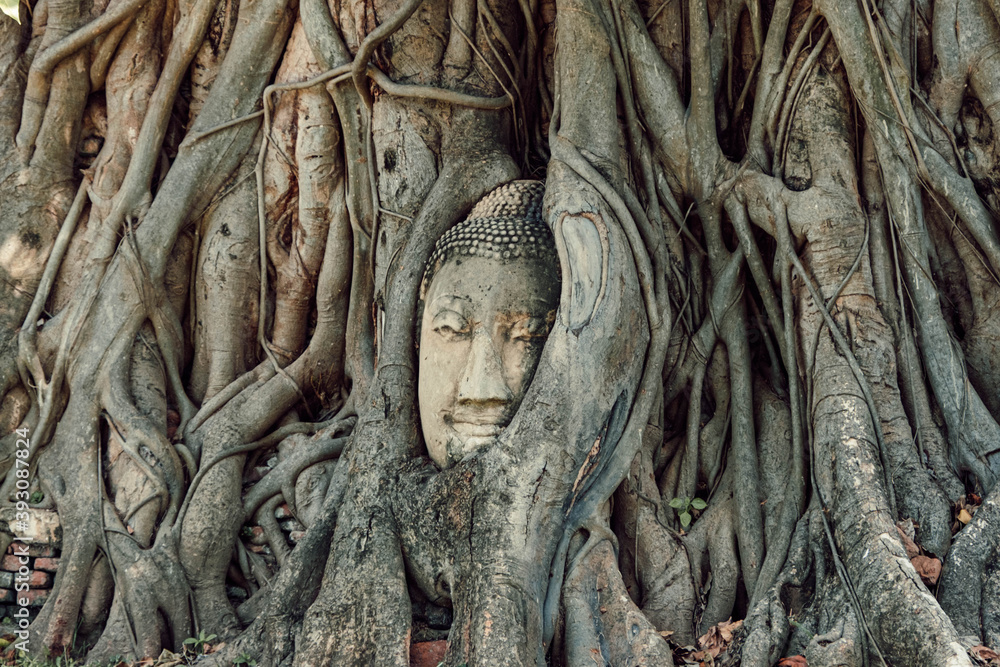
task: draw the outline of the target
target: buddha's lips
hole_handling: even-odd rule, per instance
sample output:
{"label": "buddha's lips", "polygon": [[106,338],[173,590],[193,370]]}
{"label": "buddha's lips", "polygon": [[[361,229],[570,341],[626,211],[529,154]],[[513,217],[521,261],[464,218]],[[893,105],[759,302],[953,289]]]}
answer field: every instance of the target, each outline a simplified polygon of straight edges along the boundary
{"label": "buddha's lips", "polygon": [[466,408],[458,409],[444,416],[445,423],[449,426],[462,438],[479,437],[495,437],[500,435],[509,422],[506,410],[493,408],[479,410]]}
{"label": "buddha's lips", "polygon": [[458,434],[464,437],[495,437],[500,435],[505,427],[495,423],[482,423],[484,424],[465,422],[454,422],[450,425]]}

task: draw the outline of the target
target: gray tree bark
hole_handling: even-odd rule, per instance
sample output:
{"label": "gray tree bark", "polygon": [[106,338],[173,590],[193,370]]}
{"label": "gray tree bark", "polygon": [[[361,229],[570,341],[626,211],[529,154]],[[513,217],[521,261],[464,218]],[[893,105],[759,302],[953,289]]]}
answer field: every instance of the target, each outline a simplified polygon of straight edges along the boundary
{"label": "gray tree bark", "polygon": [[[53,591],[32,625],[32,651],[100,659],[154,657],[203,632],[226,642],[209,664],[409,665],[414,643],[446,638],[445,665],[668,665],[720,624],[742,619],[721,660],[764,666],[800,654],[812,665],[971,665],[974,646],[1000,647],[1000,397],[999,257],[1000,6],[994,1],[660,0],[377,0],[373,2],[38,0],[20,4],[21,24],[0,16],[0,504],[18,507],[24,468],[60,515],[64,549]],[[545,181],[544,219],[553,232],[563,274],[560,303],[531,386],[498,443],[442,471],[427,455],[418,415],[416,338],[421,278],[436,240],[496,186],[527,177]]]}

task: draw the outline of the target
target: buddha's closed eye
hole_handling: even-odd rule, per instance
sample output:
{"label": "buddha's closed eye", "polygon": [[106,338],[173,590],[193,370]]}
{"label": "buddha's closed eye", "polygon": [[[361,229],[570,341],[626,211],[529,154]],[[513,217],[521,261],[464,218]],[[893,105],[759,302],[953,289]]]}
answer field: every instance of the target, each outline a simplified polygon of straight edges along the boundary
{"label": "buddha's closed eye", "polygon": [[538,339],[544,339],[548,333],[548,324],[545,318],[528,316],[524,316],[513,321],[509,330],[508,337],[510,340],[527,341],[532,341]]}
{"label": "buddha's closed eye", "polygon": [[447,340],[455,340],[460,339],[468,335],[471,331],[470,321],[461,314],[453,310],[448,309],[444,309],[435,314],[431,324],[434,331]]}

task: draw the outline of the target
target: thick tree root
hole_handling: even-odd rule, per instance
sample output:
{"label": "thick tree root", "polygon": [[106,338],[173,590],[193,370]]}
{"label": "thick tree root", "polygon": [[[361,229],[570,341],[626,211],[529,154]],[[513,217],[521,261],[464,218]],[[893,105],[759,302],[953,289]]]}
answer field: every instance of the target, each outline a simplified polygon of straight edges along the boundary
{"label": "thick tree root", "polygon": [[673,661],[670,648],[645,613],[639,610],[626,591],[618,567],[617,559],[611,542],[591,532],[591,540],[601,540],[597,545],[584,545],[569,569],[563,591],[563,604],[565,608],[565,659],[567,665],[627,665],[672,667]]}
{"label": "thick tree root", "polygon": [[[152,657],[202,630],[228,642],[207,664],[230,665],[243,655],[266,665],[408,665],[414,628],[428,604],[452,608],[445,665],[673,664],[663,633],[686,645],[721,621],[747,613],[731,659],[759,667],[799,654],[815,667],[892,665],[969,666],[969,646],[1000,643],[1000,235],[996,232],[1000,154],[1000,0],[895,0],[479,1],[166,0],[26,1],[21,26],[0,16],[0,502],[18,512],[38,488],[64,526],[60,571],[31,631],[33,652],[76,650],[94,660]],[[425,263],[435,241],[489,189],[518,177],[545,178],[544,217],[554,232],[563,278],[560,309],[527,398],[498,444],[442,471],[428,460],[417,419],[414,327]],[[899,525],[913,525],[920,549],[945,561],[934,599],[900,541]],[[256,517],[280,569],[238,542],[242,525]],[[246,490],[248,459],[278,446],[280,463]],[[282,500],[309,530],[291,546],[274,515]],[[251,596],[236,610],[225,586],[229,573]],[[359,418],[303,422],[345,409]]]}

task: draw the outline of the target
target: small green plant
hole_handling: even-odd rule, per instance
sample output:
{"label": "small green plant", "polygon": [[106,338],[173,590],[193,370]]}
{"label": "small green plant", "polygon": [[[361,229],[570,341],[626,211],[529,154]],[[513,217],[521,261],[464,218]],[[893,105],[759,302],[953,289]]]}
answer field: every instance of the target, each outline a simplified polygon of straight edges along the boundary
{"label": "small green plant", "polygon": [[206,645],[218,636],[214,634],[206,635],[203,630],[199,630],[198,636],[185,639],[183,643],[186,647],[190,647],[193,652],[197,654],[203,654],[205,651]]}
{"label": "small green plant", "polygon": [[44,500],[45,496],[43,492],[39,490],[35,490],[31,495],[28,502],[31,504],[35,505],[40,503]]}
{"label": "small green plant", "polygon": [[691,524],[692,518],[691,509],[701,511],[707,507],[707,503],[703,499],[697,498],[678,498],[670,500],[669,505],[677,511],[682,527],[686,529]]}
{"label": "small green plant", "polygon": [[79,663],[75,660],[67,656],[58,656],[45,658],[41,657],[32,656],[22,651],[19,655],[17,663],[20,667],[80,667],[82,663]]}
{"label": "small green plant", "polygon": [[233,665],[242,665],[248,667],[256,667],[257,663],[255,659],[253,659],[246,653],[241,653],[234,661]]}

